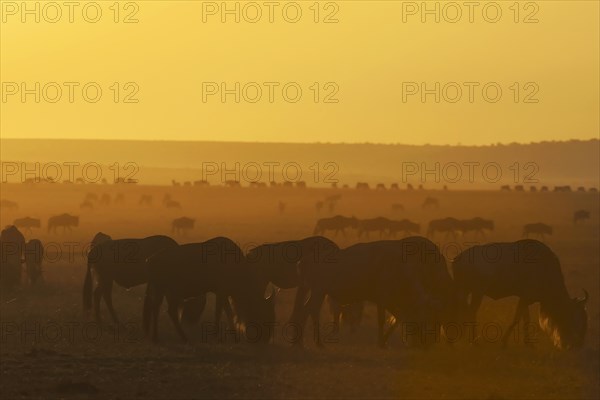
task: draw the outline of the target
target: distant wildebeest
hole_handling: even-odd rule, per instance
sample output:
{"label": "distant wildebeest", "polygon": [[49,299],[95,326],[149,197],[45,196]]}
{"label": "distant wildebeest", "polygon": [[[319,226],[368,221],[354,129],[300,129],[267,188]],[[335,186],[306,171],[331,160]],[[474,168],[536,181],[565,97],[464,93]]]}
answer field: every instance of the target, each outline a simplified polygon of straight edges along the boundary
{"label": "distant wildebeest", "polygon": [[563,186],[555,186],[553,190],[555,191],[553,192],[571,192],[572,190],[570,186],[569,185],[565,185]]}
{"label": "distant wildebeest", "polygon": [[[445,325],[455,318],[456,304],[452,279],[447,268],[446,261],[435,244],[423,237],[411,237],[401,240],[360,243],[339,251],[334,261],[317,265],[309,260],[302,260],[297,264],[302,288],[311,295],[304,304],[294,306],[300,310],[294,322],[299,324],[301,333],[309,314],[313,321],[318,321],[321,306],[326,295],[330,296],[341,305],[370,301],[377,305],[378,313],[378,346],[384,346],[391,330],[384,334],[385,313],[387,309],[399,321],[414,324],[418,333],[416,339],[417,343],[428,339],[422,333],[422,328],[431,329]],[[319,325],[315,326],[315,342],[321,345]],[[303,342],[301,334],[297,343]]]}
{"label": "distant wildebeest", "polygon": [[427,233],[427,237],[433,238],[436,232],[446,233],[446,238],[452,236],[453,239],[456,240],[458,231],[461,231],[461,221],[455,218],[449,217],[448,218],[438,219],[430,221]]}
{"label": "distant wildebeest", "polygon": [[41,241],[37,239],[33,239],[28,241],[25,245],[24,250],[24,258],[26,269],[26,273],[30,284],[33,285],[38,282],[43,282],[42,269],[42,263],[44,255],[44,251],[43,246]]}
{"label": "distant wildebeest", "polygon": [[422,205],[422,208],[426,208],[431,207],[439,208],[439,202],[437,198],[431,197],[427,196],[429,197],[426,197]]}
{"label": "distant wildebeest", "polygon": [[385,184],[381,183],[378,183],[376,187],[376,190],[386,190]]}
{"label": "distant wildebeest", "polygon": [[307,186],[305,181],[299,181],[297,182],[296,183],[296,188],[303,189],[305,189]]}
{"label": "distant wildebeest", "polygon": [[167,200],[163,203],[166,208],[170,208],[181,209],[181,205],[178,201],[172,200]]}
{"label": "distant wildebeest", "polygon": [[418,190],[424,190],[424,187],[421,183],[420,185],[419,183]]}
{"label": "distant wildebeest", "polygon": [[531,187],[530,185],[530,192],[537,192],[537,187],[532,185]]}
{"label": "distant wildebeest", "polygon": [[494,223],[492,220],[488,220],[478,217],[474,218],[460,221],[460,228],[465,236],[468,232],[474,232],[476,237],[481,236],[485,239],[485,230],[494,231]]}
{"label": "distant wildebeest", "polygon": [[[302,305],[307,293],[299,287],[300,281],[297,269],[297,263],[304,259],[310,259],[313,263],[321,264],[333,261],[339,248],[333,241],[321,236],[312,236],[305,239],[263,244],[252,249],[246,255],[247,262],[255,268],[263,291],[265,292],[269,283],[274,285],[281,289],[290,289],[297,288],[295,305]],[[293,315],[299,311],[295,308],[291,314]]]}
{"label": "distant wildebeest", "polygon": [[94,209],[94,205],[91,201],[87,200],[86,200],[80,204],[80,209],[83,210],[92,210]]}
{"label": "distant wildebeest", "polygon": [[586,191],[585,187],[581,186],[577,188],[577,192],[584,192]]}
{"label": "distant wildebeest", "polygon": [[590,192],[597,193],[598,191],[598,189],[594,187],[590,187],[588,191]]}
{"label": "distant wildebeest", "polygon": [[316,235],[324,234],[330,230],[334,230],[336,236],[340,231],[345,237],[345,228],[358,228],[358,220],[354,217],[346,217],[339,215],[333,217],[327,218],[323,218],[318,220],[315,228],[313,234]]}
{"label": "distant wildebeest", "polygon": [[280,214],[283,214],[285,211],[287,203],[280,201],[278,203],[278,210]]}
{"label": "distant wildebeest", "polygon": [[365,182],[358,182],[356,186],[356,189],[362,189],[366,190],[369,189],[369,184]]}
{"label": "distant wildebeest", "polygon": [[115,197],[114,203],[119,205],[124,204],[125,200],[125,197],[123,193],[117,193]]}
{"label": "distant wildebeest", "polygon": [[[512,331],[522,319],[525,324],[525,343],[531,344],[529,334],[529,305],[540,302],[539,318],[542,329],[549,334],[555,346],[561,349],[577,348],[583,346],[587,325],[587,317],[585,306],[588,296],[586,291],[583,299],[570,298],[566,288],[559,260],[552,250],[539,241],[528,239],[510,243],[496,243],[474,246],[462,252],[454,259],[452,264],[459,302],[463,307],[463,318],[475,320],[477,311],[484,295],[496,300],[511,296],[519,296],[519,301],[514,319],[503,337],[503,345],[506,345]],[[470,294],[471,300],[467,304],[467,299]]]}
{"label": "distant wildebeest", "polygon": [[192,182],[190,181],[184,181],[183,186],[186,187],[190,187],[192,186]]}
{"label": "distant wildebeest", "polygon": [[140,197],[138,204],[139,205],[144,205],[151,206],[153,202],[153,199],[152,195],[142,194]]}
{"label": "distant wildebeest", "polygon": [[524,190],[524,186],[522,185],[515,185],[514,190],[516,191],[523,192]]}
{"label": "distant wildebeest", "polygon": [[320,213],[324,205],[324,202],[322,201],[317,201],[315,204],[315,208],[317,213]]}
{"label": "distant wildebeest", "polygon": [[87,201],[92,202],[96,202],[98,201],[98,197],[97,194],[89,192],[88,192],[84,198],[84,202]]}
{"label": "distant wildebeest", "polygon": [[399,190],[399,187],[397,183],[392,183],[390,187],[390,190]]}
{"label": "distant wildebeest", "polygon": [[398,233],[404,234],[404,235],[408,236],[408,235],[420,233],[420,225],[411,221],[407,219],[404,219],[399,221],[393,220],[389,221],[388,228],[388,233],[390,237],[395,238]]}
{"label": "distant wildebeest", "polygon": [[[187,343],[187,337],[182,328],[179,319],[179,311],[186,299],[205,297],[208,292],[216,294],[215,324],[218,331],[223,309],[228,314],[232,311],[228,304],[231,296],[236,316],[242,324],[260,329],[259,336],[265,343],[270,340],[270,331],[265,328],[267,323],[273,323],[275,319],[273,294],[270,298],[265,299],[255,268],[248,264],[240,248],[228,238],[218,237],[202,243],[193,243],[169,248],[157,253],[148,259],[147,266],[149,278],[144,305],[143,321],[144,329],[147,333],[152,329],[152,340],[157,341],[157,329],[158,315],[163,299],[166,298],[168,306],[168,313],[180,337]],[[231,325],[232,315],[227,315]]]}
{"label": "distant wildebeest", "polygon": [[574,224],[577,224],[579,220],[580,221],[583,221],[587,219],[590,219],[590,212],[585,210],[579,210],[575,211],[573,219]]}
{"label": "distant wildebeest", "polygon": [[102,205],[106,206],[110,205],[111,201],[111,198],[109,194],[108,193],[104,193],[100,198],[99,203]]}
{"label": "distant wildebeest", "polygon": [[19,207],[17,202],[5,199],[1,199],[3,200],[0,200],[0,209],[4,209],[13,211],[18,210]]}
{"label": "distant wildebeest", "polygon": [[542,186],[540,190],[542,192],[548,192],[549,190],[547,186]]}
{"label": "distant wildebeest", "polygon": [[293,182],[289,181],[285,181],[282,183],[282,187],[287,188],[293,188]]}
{"label": "distant wildebeest", "polygon": [[509,185],[502,185],[500,189],[502,191],[510,191],[511,189]]}
{"label": "distant wildebeest", "polygon": [[414,188],[412,184],[408,183],[407,186],[407,190],[414,190]]}
{"label": "distant wildebeest", "polygon": [[181,183],[177,181],[174,179],[172,179],[172,186],[177,186],[175,187],[181,186]]}
{"label": "distant wildebeest", "polygon": [[181,218],[177,218],[172,221],[172,232],[179,234],[184,233],[182,234],[187,234],[188,231],[193,229],[194,228],[195,220],[187,217],[179,217]]}
{"label": "distant wildebeest", "polygon": [[537,235],[543,241],[546,235],[553,235],[553,228],[547,224],[541,223],[532,223],[524,225],[523,232],[523,237],[527,238],[531,235]]}
{"label": "distant wildebeest", "polygon": [[404,211],[404,206],[402,204],[398,203],[393,203],[391,206],[391,208],[393,212]]}
{"label": "distant wildebeest", "polygon": [[340,200],[341,200],[342,196],[341,194],[334,194],[336,195],[331,195],[326,197],[325,200],[325,202],[336,202]]}
{"label": "distant wildebeest", "polygon": [[56,234],[58,226],[63,228],[63,234],[67,229],[71,232],[73,227],[79,227],[79,217],[71,215],[65,212],[64,214],[53,216],[48,219],[47,228],[48,233],[52,232]]}
{"label": "distant wildebeest", "polygon": [[193,182],[193,185],[197,187],[206,187],[210,186],[210,183],[208,181],[204,180],[197,180]]}
{"label": "distant wildebeest", "polygon": [[39,228],[41,227],[41,223],[40,219],[33,218],[27,217],[23,217],[25,218],[19,218],[14,220],[13,225],[17,227],[17,228],[21,228],[31,233],[32,232],[32,228]]}
{"label": "distant wildebeest", "polygon": [[21,281],[21,272],[22,256],[25,244],[25,239],[21,232],[13,225],[9,225],[0,232],[0,289],[10,291],[19,285]]}
{"label": "distant wildebeest", "polygon": [[[83,303],[85,313],[92,310],[92,296],[94,301],[95,319],[100,321],[100,302],[103,297],[114,322],[118,324],[118,319],[112,304],[112,290],[113,282],[127,289],[146,283],[148,279],[148,272],[146,266],[146,259],[162,249],[178,245],[171,237],[157,235],[141,239],[129,239],[107,240],[93,247],[87,255],[87,269],[83,289]],[[93,280],[96,280],[96,289],[93,288]]]}
{"label": "distant wildebeest", "polygon": [[226,187],[233,188],[240,188],[241,186],[240,182],[235,180],[226,180],[224,183]]}
{"label": "distant wildebeest", "polygon": [[368,240],[370,232],[379,232],[379,237],[382,238],[389,228],[390,220],[384,217],[376,217],[378,218],[367,219],[358,221],[358,237],[361,238],[363,234],[366,234],[366,237]]}

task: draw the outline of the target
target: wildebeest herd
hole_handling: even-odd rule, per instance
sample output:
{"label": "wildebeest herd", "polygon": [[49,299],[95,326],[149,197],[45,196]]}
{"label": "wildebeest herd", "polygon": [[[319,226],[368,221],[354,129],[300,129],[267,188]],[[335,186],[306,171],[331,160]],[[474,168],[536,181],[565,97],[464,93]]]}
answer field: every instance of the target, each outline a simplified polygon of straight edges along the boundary
{"label": "wildebeest herd", "polygon": [[[587,327],[586,302],[589,296],[585,290],[583,298],[571,298],[567,290],[558,258],[548,246],[536,240],[528,239],[504,243],[490,243],[465,250],[452,260],[447,260],[435,243],[425,237],[411,236],[398,240],[382,240],[357,244],[344,248],[322,236],[314,236],[299,240],[258,245],[245,254],[235,242],[225,237],[218,237],[199,243],[180,244],[166,236],[153,236],[141,239],[113,239],[102,232],[93,237],[87,259],[87,271],[83,286],[83,305],[86,312],[93,308],[96,320],[100,320],[100,304],[103,299],[115,323],[118,319],[111,297],[113,283],[126,288],[147,284],[142,314],[144,330],[155,341],[158,337],[158,312],[166,299],[168,314],[179,336],[186,342],[188,338],[180,323],[183,315],[194,323],[203,312],[208,292],[216,294],[215,322],[218,327],[224,311],[230,329],[252,325],[260,327],[275,323],[274,303],[277,299],[275,289],[265,298],[269,286],[281,289],[297,289],[294,305],[288,321],[299,329],[294,344],[301,344],[306,320],[311,316],[317,345],[321,345],[318,315],[327,296],[335,309],[362,307],[363,302],[373,302],[377,308],[377,345],[384,346],[398,324],[414,324],[417,333],[410,344],[419,346],[429,344],[428,336],[421,333],[433,329],[444,334],[449,325],[474,320],[483,296],[499,299],[509,296],[519,296],[519,303],[512,323],[504,336],[504,344],[511,330],[521,321],[529,322],[529,304],[540,302],[540,326],[549,334],[556,348],[568,349],[582,346]],[[33,240],[27,243],[14,225],[2,230],[2,290],[9,290],[20,282],[21,263],[25,262],[29,279],[33,282],[42,275],[39,266],[41,243]],[[392,314],[394,323],[386,329],[386,313]],[[368,232],[375,222],[371,221],[362,228]],[[268,332],[260,337],[267,343],[270,338]],[[339,325],[339,311],[333,315]]]}

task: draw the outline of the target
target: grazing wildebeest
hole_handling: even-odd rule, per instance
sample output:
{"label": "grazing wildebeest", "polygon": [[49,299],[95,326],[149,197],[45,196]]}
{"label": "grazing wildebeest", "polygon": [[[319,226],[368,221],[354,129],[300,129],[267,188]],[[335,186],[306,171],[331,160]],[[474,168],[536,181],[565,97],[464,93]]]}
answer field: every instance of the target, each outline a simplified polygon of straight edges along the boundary
{"label": "grazing wildebeest", "polygon": [[446,239],[451,235],[455,241],[458,233],[457,232],[461,230],[461,221],[455,218],[449,217],[448,218],[438,219],[430,221],[427,233],[427,237],[433,238],[436,232],[446,233]]}
{"label": "grazing wildebeest", "polygon": [[58,227],[63,227],[63,234],[67,228],[71,231],[73,227],[79,227],[79,217],[71,215],[66,213],[59,215],[50,217],[48,220],[47,229],[48,233],[52,232],[56,233]]}
{"label": "grazing wildebeest", "polygon": [[369,237],[369,233],[378,231],[380,238],[389,230],[389,226],[390,220],[384,217],[377,217],[372,219],[360,220],[358,222],[358,237],[361,238],[364,232],[368,240]]}
{"label": "grazing wildebeest", "polygon": [[555,191],[553,192],[571,192],[572,190],[570,186],[569,185],[565,185],[563,186],[555,186],[553,190]]}
{"label": "grazing wildebeest", "polygon": [[429,197],[426,197],[422,205],[422,208],[426,208],[431,207],[439,208],[439,202],[437,198],[431,197],[427,196]]}
{"label": "grazing wildebeest", "polygon": [[195,220],[187,217],[179,217],[181,218],[174,219],[172,222],[172,232],[174,232],[178,234],[182,233],[186,235],[188,231],[194,228]]}
{"label": "grazing wildebeest", "polygon": [[399,221],[393,220],[389,222],[388,227],[388,232],[391,237],[396,238],[397,233],[401,233],[405,235],[415,234],[420,233],[420,225],[411,221],[407,219],[404,219]]}
{"label": "grazing wildebeest", "polygon": [[575,225],[576,224],[579,222],[577,221],[583,221],[587,219],[590,219],[590,212],[586,210],[577,210],[574,214],[573,220]]}
{"label": "grazing wildebeest", "polygon": [[356,189],[362,190],[362,189],[366,190],[369,189],[369,184],[365,182],[358,182],[356,186]]}
{"label": "grazing wildebeest", "polygon": [[19,218],[14,220],[13,225],[17,227],[17,228],[21,228],[31,233],[32,232],[32,228],[39,228],[41,227],[41,223],[40,219],[33,218],[27,217],[23,217],[25,218]]}
{"label": "grazing wildebeest", "polygon": [[[308,259],[317,264],[335,261],[335,255],[339,248],[333,241],[321,236],[313,236],[305,239],[263,244],[252,249],[246,255],[246,261],[256,269],[263,292],[266,291],[269,282],[281,289],[290,289],[297,288],[295,305],[302,305],[306,295],[302,287],[299,287],[299,278],[296,264],[304,259]],[[299,311],[295,308],[291,314],[293,315]]]}
{"label": "grazing wildebeest", "polygon": [[414,188],[412,184],[408,183],[407,186],[407,190],[414,190]]}
{"label": "grazing wildebeest", "polygon": [[334,230],[336,237],[339,231],[345,236],[345,228],[357,228],[358,224],[358,220],[354,217],[346,217],[339,215],[333,217],[327,218],[323,218],[318,220],[315,228],[313,234],[316,235],[321,234],[325,234],[329,230]]}
{"label": "grazing wildebeest", "polygon": [[549,190],[547,186],[542,186],[540,191],[543,192],[548,192]]}
{"label": "grazing wildebeest", "polygon": [[553,235],[553,228],[547,224],[541,223],[532,223],[524,225],[523,232],[523,236],[528,239],[530,235],[536,235],[542,239],[543,242],[545,235]]}
{"label": "grazing wildebeest", "polygon": [[[427,239],[420,237],[411,237],[396,241],[380,241],[365,243],[360,243],[339,251],[332,262],[316,264],[307,259],[299,261],[298,268],[301,284],[306,292],[311,295],[304,305],[294,306],[301,310],[296,316],[295,322],[299,324],[301,333],[309,314],[314,321],[318,321],[321,306],[326,294],[342,305],[366,301],[374,302],[378,309],[378,344],[383,347],[391,330],[384,335],[385,310],[389,311],[398,321],[413,325],[422,336],[422,327],[439,327],[455,319],[456,305],[453,282],[446,265],[446,261],[436,245]],[[317,346],[321,344],[318,323],[315,328],[315,339]],[[299,335],[298,344],[302,342],[302,335]]]}
{"label": "grazing wildebeest", "polygon": [[0,200],[0,209],[5,209],[14,211],[19,209],[18,204],[18,203],[15,202],[10,200],[5,199],[1,199],[3,200]]}
{"label": "grazing wildebeest", "polygon": [[44,253],[43,245],[41,241],[37,239],[33,239],[28,241],[25,245],[24,250],[24,257],[27,277],[31,285],[35,285],[38,281],[43,282],[42,269],[42,264]]}
{"label": "grazing wildebeest", "polygon": [[21,267],[23,250],[25,243],[25,239],[21,232],[13,225],[9,225],[0,232],[0,289],[10,291],[20,284],[21,280]]}
{"label": "grazing wildebeest", "polygon": [[586,192],[586,191],[585,187],[581,186],[577,188],[577,192]]}
{"label": "grazing wildebeest", "polygon": [[589,192],[597,193],[598,191],[598,189],[594,187],[590,187],[589,190]]}
{"label": "grazing wildebeest", "polygon": [[[164,297],[168,304],[168,313],[180,337],[187,343],[187,339],[179,320],[179,311],[186,299],[205,297],[208,292],[215,293],[217,301],[215,313],[215,323],[218,330],[223,309],[229,314],[229,296],[232,300],[235,312],[239,320],[247,326],[252,325],[259,330],[263,342],[270,340],[270,331],[265,332],[265,323],[274,323],[274,296],[265,299],[256,271],[246,260],[240,248],[228,238],[218,237],[205,242],[187,244],[166,249],[149,258],[147,264],[149,278],[144,306],[144,328],[147,333],[152,327],[152,339],[157,341],[157,327],[158,313]],[[232,316],[228,315],[231,321]]]}
{"label": "grazing wildebeest", "polygon": [[[89,312],[92,307],[92,295],[93,297],[96,320],[100,321],[100,301],[103,297],[115,324],[119,322],[112,304],[112,286],[114,282],[127,289],[148,282],[148,275],[146,264],[146,259],[162,249],[177,246],[176,242],[170,237],[158,235],[140,239],[129,239],[107,240],[93,247],[87,255],[87,269],[83,289],[83,299],[84,311]],[[92,276],[96,282],[96,288],[93,289]]]}
{"label": "grazing wildebeest", "polygon": [[[483,297],[487,296],[495,300],[511,296],[518,296],[519,300],[515,316],[503,338],[503,345],[505,346],[513,329],[522,319],[527,326],[529,323],[529,305],[540,302],[540,324],[543,330],[549,333],[555,346],[562,349],[579,347],[583,346],[587,325],[587,317],[585,306],[588,296],[586,291],[583,299],[570,298],[566,288],[559,260],[549,247],[536,240],[526,239],[510,243],[496,243],[474,246],[462,252],[453,260],[452,264],[459,302],[463,309],[463,317],[474,321]],[[529,329],[525,326],[525,343],[530,344]],[[467,298],[470,294],[471,300],[467,304]]]}
{"label": "grazing wildebeest", "polygon": [[494,231],[494,223],[492,220],[488,220],[478,217],[474,218],[460,221],[460,228],[465,236],[468,232],[475,232],[475,237],[481,236],[485,239],[485,234],[484,230]]}
{"label": "grazing wildebeest", "polygon": [[345,305],[340,305],[335,299],[330,296],[327,296],[331,312],[333,316],[333,332],[339,332],[341,321],[350,328],[351,332],[355,332],[358,326],[361,324],[364,310],[364,302],[358,302]]}
{"label": "grazing wildebeest", "polygon": [[83,210],[93,210],[94,208],[94,206],[92,202],[87,200],[80,204],[80,209]]}
{"label": "grazing wildebeest", "polygon": [[144,205],[151,206],[153,201],[153,199],[152,195],[142,194],[140,197],[138,204],[139,205]]}

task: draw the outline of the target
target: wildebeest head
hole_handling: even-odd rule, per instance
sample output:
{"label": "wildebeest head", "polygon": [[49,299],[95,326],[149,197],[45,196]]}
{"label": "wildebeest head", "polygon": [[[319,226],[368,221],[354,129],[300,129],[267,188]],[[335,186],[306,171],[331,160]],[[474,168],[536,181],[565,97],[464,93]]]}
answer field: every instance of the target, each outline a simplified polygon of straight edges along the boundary
{"label": "wildebeest head", "polygon": [[550,335],[551,339],[556,347],[566,350],[579,348],[583,346],[587,329],[587,314],[585,306],[589,297],[588,292],[584,290],[584,298],[571,298],[565,303],[559,306],[549,305],[542,303],[540,305],[540,325]]}

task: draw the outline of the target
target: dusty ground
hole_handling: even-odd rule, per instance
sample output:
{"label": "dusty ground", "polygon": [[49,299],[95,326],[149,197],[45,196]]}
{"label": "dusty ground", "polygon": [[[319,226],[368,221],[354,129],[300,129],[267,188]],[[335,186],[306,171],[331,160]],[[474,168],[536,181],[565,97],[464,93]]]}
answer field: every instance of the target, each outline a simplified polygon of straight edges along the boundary
{"label": "dusty ground", "polygon": [[[257,346],[230,336],[225,344],[218,344],[210,333],[211,303],[203,316],[204,324],[190,329],[192,345],[181,345],[166,315],[160,315],[161,344],[152,346],[143,336],[140,328],[143,287],[114,290],[114,305],[124,324],[118,328],[107,322],[100,327],[82,316],[81,292],[84,270],[83,248],[98,230],[116,237],[140,237],[160,233],[170,234],[170,220],[182,216],[196,218],[196,228],[187,236],[174,236],[181,243],[205,240],[218,235],[229,236],[246,248],[258,243],[309,237],[318,217],[313,204],[334,192],[328,189],[289,190],[279,189],[253,190],[84,185],[2,185],[2,197],[19,202],[18,211],[2,210],[2,227],[18,217],[28,216],[42,218],[42,229],[25,235],[42,239],[51,254],[61,250],[62,258],[46,261],[44,268],[46,283],[40,287],[25,287],[1,299],[0,397],[5,398],[449,398],[598,398],[600,345],[599,282],[600,273],[598,195],[590,193],[415,192],[344,191],[335,213],[363,218],[379,216],[410,219],[422,224],[423,234],[430,219],[449,216],[463,218],[478,216],[495,220],[496,230],[488,236],[487,241],[518,240],[524,223],[544,222],[554,226],[554,234],[545,240],[560,258],[567,286],[573,296],[580,296],[583,287],[591,294],[588,304],[589,328],[585,348],[571,352],[560,352],[552,348],[548,339],[539,331],[533,349],[512,341],[505,351],[492,331],[476,345],[439,343],[426,351],[404,347],[399,332],[392,339],[388,348],[382,351],[375,346],[375,310],[369,305],[363,324],[355,334],[344,328],[339,335],[328,334],[329,343],[322,349],[315,348],[309,339],[305,350],[294,349],[286,341],[282,330],[293,300],[293,291],[282,291],[277,298],[278,325],[273,345]],[[505,329],[512,318],[516,302],[513,298],[494,302],[486,299],[480,312],[480,322]],[[78,208],[85,194],[89,192],[124,194],[126,203],[84,211]],[[47,234],[47,217],[64,212],[80,215],[81,225],[70,233]],[[449,258],[474,238],[460,238],[457,243],[448,243],[440,237],[435,239]],[[182,203],[182,210],[166,210],[159,203],[166,192]],[[578,208],[592,211],[592,219],[574,227],[571,216]],[[426,196],[439,197],[441,209],[423,210],[420,206]],[[154,206],[137,207],[141,193],[154,194]],[[354,232],[345,237],[332,238],[342,247],[358,241]],[[391,203],[402,203],[406,211],[392,214]],[[331,315],[324,308],[321,320],[325,327]],[[287,204],[286,211],[280,215],[277,206],[280,200]],[[75,256],[69,258],[68,247],[75,248]],[[537,319],[537,307],[533,307],[533,320]]]}

